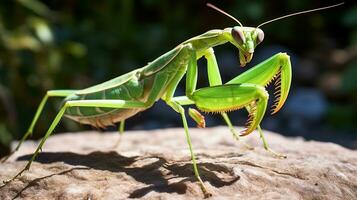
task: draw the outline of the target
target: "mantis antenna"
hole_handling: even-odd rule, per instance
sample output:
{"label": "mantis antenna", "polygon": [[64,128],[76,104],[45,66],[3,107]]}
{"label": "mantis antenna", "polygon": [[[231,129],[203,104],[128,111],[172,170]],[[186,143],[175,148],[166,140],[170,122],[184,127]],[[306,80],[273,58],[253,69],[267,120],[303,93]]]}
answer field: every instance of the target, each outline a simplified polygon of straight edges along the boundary
{"label": "mantis antenna", "polygon": [[235,21],[242,27],[243,27],[242,23],[234,17],[231,15],[222,10],[215,6],[210,3],[208,3],[205,5],[213,9],[218,11],[223,14],[229,17]]}
{"label": "mantis antenna", "polygon": [[257,28],[258,28],[269,23],[279,20],[289,17],[302,14],[308,13],[321,10],[327,9],[339,6],[345,3],[343,2],[341,3],[340,3],[333,5],[319,8],[303,11],[290,14],[276,18],[262,23],[263,24],[258,25]]}

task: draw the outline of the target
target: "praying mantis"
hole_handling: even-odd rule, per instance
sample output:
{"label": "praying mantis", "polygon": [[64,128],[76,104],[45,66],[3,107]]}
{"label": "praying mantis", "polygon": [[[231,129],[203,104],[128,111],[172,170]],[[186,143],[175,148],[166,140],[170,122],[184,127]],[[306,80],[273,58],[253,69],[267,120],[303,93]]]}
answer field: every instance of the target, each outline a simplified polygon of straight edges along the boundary
{"label": "praying mantis", "polygon": [[[273,81],[275,86],[275,100],[272,107],[272,114],[277,113],[283,106],[287,99],[291,84],[292,74],[290,59],[286,53],[278,53],[225,83],[222,82],[219,69],[213,49],[216,46],[230,43],[238,49],[240,65],[243,67],[252,60],[255,48],[264,40],[264,32],[259,28],[268,23],[288,17],[305,13],[335,7],[344,3],[334,5],[305,11],[283,16],[263,23],[256,27],[245,27],[238,20],[211,4],[206,5],[235,20],[240,25],[220,30],[212,30],[187,40],[145,66],[103,83],[81,90],[53,90],[47,91],[40,104],[29,128],[13,152],[17,151],[23,142],[30,136],[49,97],[60,97],[64,98],[62,106],[31,158],[23,169],[12,178],[3,182],[6,184],[12,181],[29,169],[48,137],[53,133],[54,129],[64,116],[80,123],[102,128],[120,122],[120,132],[124,131],[124,124],[125,120],[149,108],[157,101],[161,99],[181,116],[193,166],[193,171],[205,197],[211,196],[200,176],[195,155],[193,151],[186,118],[184,106],[189,105],[195,105],[198,109],[189,108],[188,115],[201,127],[205,126],[204,116],[199,112],[207,112],[220,113],[235,138],[239,140],[240,136],[248,135],[257,129],[263,141],[264,148],[275,155],[281,157],[286,157],[277,153],[269,148],[259,124],[261,123],[267,108],[269,95],[265,88]],[[246,109],[248,113],[248,120],[245,128],[239,135],[235,130],[226,112]],[[207,62],[207,67],[209,86],[202,88],[196,89],[198,72],[197,59],[205,58]],[[175,96],[175,89],[186,74],[186,91],[184,96]]]}

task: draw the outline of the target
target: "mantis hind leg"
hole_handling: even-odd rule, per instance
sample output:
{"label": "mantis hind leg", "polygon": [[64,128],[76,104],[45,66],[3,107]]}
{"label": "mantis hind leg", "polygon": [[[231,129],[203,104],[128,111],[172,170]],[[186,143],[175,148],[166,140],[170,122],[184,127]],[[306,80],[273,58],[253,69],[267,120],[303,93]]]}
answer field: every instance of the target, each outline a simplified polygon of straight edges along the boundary
{"label": "mantis hind leg", "polygon": [[47,91],[46,95],[43,98],[37,109],[36,113],[30,125],[30,126],[25,134],[21,139],[14,150],[11,151],[9,155],[8,155],[2,159],[1,158],[1,162],[4,162],[19,149],[22,144],[28,137],[32,135],[34,127],[39,118],[42,111],[49,97],[65,97],[75,92],[75,90],[49,90],[51,91]]}
{"label": "mantis hind leg", "polygon": [[33,161],[34,161],[42,147],[47,139],[53,132],[55,128],[58,124],[63,116],[67,108],[72,107],[96,107],[117,108],[146,108],[148,107],[145,103],[133,101],[115,100],[78,100],[74,101],[67,101],[64,105],[60,110],[51,124],[45,135],[41,140],[37,148],[29,161],[23,169],[13,177],[9,180],[3,181],[5,185],[20,176],[24,172],[29,169]]}

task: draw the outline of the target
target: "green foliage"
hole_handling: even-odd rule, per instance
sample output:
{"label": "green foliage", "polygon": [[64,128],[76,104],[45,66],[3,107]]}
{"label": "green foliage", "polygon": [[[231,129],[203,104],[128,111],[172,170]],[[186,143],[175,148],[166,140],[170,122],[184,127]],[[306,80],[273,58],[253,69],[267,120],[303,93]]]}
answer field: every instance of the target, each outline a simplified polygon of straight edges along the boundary
{"label": "green foliage", "polygon": [[10,152],[9,145],[11,143],[12,139],[11,133],[7,129],[5,125],[6,124],[0,123],[0,149],[1,149],[0,153],[0,157],[4,156],[5,155]]}
{"label": "green foliage", "polygon": [[342,78],[342,84],[341,91],[342,91],[348,94],[349,96],[354,97],[356,97],[353,99],[357,100],[357,78],[356,80],[357,74],[357,62],[353,62],[348,66],[347,67],[346,71],[343,73]]}
{"label": "green foliage", "polygon": [[329,108],[328,113],[329,119],[328,117],[329,126],[332,127],[338,128],[344,130],[349,129],[353,129],[355,125],[355,119],[357,118],[357,114],[356,109],[357,111],[357,105],[351,105],[347,104],[347,105],[336,104],[332,104]]}

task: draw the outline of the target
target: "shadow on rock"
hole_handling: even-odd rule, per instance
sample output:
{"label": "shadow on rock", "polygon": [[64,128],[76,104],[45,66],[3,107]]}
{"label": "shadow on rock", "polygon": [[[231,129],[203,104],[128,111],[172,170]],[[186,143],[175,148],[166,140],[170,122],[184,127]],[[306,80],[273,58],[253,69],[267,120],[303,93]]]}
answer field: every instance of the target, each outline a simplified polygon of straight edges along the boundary
{"label": "shadow on rock", "polygon": [[19,198],[24,191],[29,188],[37,185],[39,181],[43,180],[44,179],[49,178],[56,175],[63,175],[67,173],[69,173],[75,170],[87,170],[90,168],[86,167],[77,167],[66,170],[62,171],[63,172],[56,173],[46,176],[34,179],[29,182],[28,183],[28,184],[19,191],[17,192],[16,196],[11,199],[13,200]]}
{"label": "shadow on rock", "polygon": [[[186,192],[187,188],[186,181],[196,182],[192,168],[192,164],[181,161],[168,162],[165,158],[158,156],[152,156],[148,157],[142,156],[138,156],[128,157],[120,155],[116,152],[112,151],[113,152],[93,152],[86,155],[67,152],[44,152],[38,155],[36,161],[42,163],[63,162],[70,165],[78,165],[87,167],[98,170],[105,170],[113,172],[122,172],[132,177],[137,181],[148,185],[134,191],[129,196],[129,198],[139,198],[144,196],[151,191],[155,191],[161,193],[175,193],[182,194]],[[203,181],[207,181],[212,185],[216,187],[221,187],[233,184],[236,181],[241,177],[233,174],[232,169],[222,165],[209,163],[199,163],[198,167]],[[18,160],[29,160],[32,155],[26,155],[18,158]],[[169,180],[174,178],[179,180],[169,183]]]}
{"label": "shadow on rock", "polygon": [[[136,161],[137,157],[128,157],[120,155],[113,151],[109,152],[101,152],[97,151],[89,154],[78,154],[70,152],[43,152],[38,155],[35,160],[40,163],[46,163],[63,162],[70,165],[77,165],[86,166],[94,169],[111,171],[112,172],[117,172],[122,171],[121,168],[129,166]],[[25,155],[18,158],[17,160],[30,160],[33,154],[28,154],[30,155]]]}

